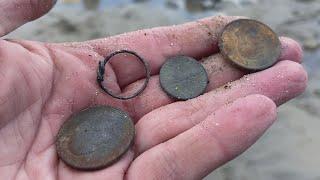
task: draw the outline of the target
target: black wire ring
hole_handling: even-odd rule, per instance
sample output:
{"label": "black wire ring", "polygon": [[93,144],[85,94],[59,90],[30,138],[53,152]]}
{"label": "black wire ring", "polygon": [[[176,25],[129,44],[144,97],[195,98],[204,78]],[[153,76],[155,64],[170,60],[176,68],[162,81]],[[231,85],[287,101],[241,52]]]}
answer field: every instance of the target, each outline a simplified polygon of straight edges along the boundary
{"label": "black wire ring", "polygon": [[[108,56],[103,60],[99,61],[99,64],[97,74],[97,81],[100,87],[108,94],[114,98],[116,98],[122,100],[126,100],[134,98],[141,94],[145,89],[147,86],[151,76],[150,73],[150,69],[148,63],[140,56],[135,52],[127,50],[122,50],[114,52]],[[115,55],[121,54],[124,53],[130,54],[138,58],[138,60],[142,62],[145,68],[146,78],[144,83],[141,89],[140,88],[137,92],[130,96],[126,97],[118,96],[112,93],[112,92],[102,85],[103,80],[104,82],[105,66]]]}

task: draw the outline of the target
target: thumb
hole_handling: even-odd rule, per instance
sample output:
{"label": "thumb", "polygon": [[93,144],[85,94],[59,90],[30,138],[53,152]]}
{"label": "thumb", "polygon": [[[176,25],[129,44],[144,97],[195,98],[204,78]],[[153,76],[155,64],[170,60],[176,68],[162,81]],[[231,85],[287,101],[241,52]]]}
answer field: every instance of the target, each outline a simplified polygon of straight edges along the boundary
{"label": "thumb", "polygon": [[36,19],[47,13],[55,4],[57,0],[6,0],[0,0],[0,37],[6,35],[20,26],[28,22]]}

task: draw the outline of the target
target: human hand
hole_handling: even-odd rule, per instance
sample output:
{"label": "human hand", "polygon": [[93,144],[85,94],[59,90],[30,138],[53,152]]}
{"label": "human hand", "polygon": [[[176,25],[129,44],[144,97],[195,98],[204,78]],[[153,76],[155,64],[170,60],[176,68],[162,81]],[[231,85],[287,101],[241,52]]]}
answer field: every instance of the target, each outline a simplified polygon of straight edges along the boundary
{"label": "human hand", "polygon": [[[244,73],[226,62],[218,52],[217,37],[225,25],[238,17],[213,17],[182,25],[144,30],[88,42],[55,44],[17,40],[0,40],[0,47],[0,174],[2,179],[199,179],[238,155],[251,146],[276,119],[276,107],[302,93],[306,86],[307,76],[301,64],[302,52],[300,46],[293,40],[281,37],[282,51],[279,63],[269,69],[242,77]],[[65,165],[57,156],[54,141],[60,126],[74,113],[93,105],[109,105],[121,108],[129,113],[136,123],[136,134],[134,146],[120,161],[103,170],[90,172],[77,171]],[[96,71],[98,62],[108,54],[119,49],[129,49],[135,51],[148,61],[153,75],[147,88],[139,97],[128,101],[119,101],[103,93],[96,82]],[[158,74],[160,67],[167,58],[179,54],[191,56],[199,58],[215,54],[202,61],[209,75],[210,82],[207,93],[197,98],[183,102],[174,102],[160,88]],[[127,60],[122,57],[117,57],[107,66],[105,83],[112,90],[125,95],[131,94],[143,84],[144,73],[143,68],[136,60]]]}

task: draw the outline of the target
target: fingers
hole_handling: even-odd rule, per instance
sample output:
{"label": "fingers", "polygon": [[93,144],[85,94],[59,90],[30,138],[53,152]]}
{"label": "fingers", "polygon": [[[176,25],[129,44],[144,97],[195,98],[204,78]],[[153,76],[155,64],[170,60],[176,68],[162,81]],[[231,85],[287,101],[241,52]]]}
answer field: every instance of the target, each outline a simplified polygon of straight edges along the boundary
{"label": "fingers", "polygon": [[[153,76],[151,80],[148,85],[147,89],[141,95],[134,99],[129,101],[126,101],[128,109],[131,115],[134,115],[134,119],[140,119],[144,115],[149,112],[157,108],[173,102],[163,91],[160,86],[158,76]],[[203,60],[203,64],[208,74],[210,82],[208,87],[208,91],[212,90],[221,86],[227,83],[238,79],[242,77],[245,73],[236,67],[230,64],[227,60],[223,59],[221,55],[217,54],[206,58]],[[284,60],[289,59],[296,62],[301,62],[302,51],[298,43],[290,39],[286,38],[281,38],[282,48],[282,54],[279,60]],[[131,94],[141,87],[144,80],[142,80],[128,86],[124,91],[125,94]]]}
{"label": "fingers", "polygon": [[137,153],[141,153],[154,146],[174,137],[183,132],[191,128],[195,125],[199,123],[212,112],[225,105],[225,103],[232,102],[241,97],[247,96],[251,94],[261,94],[266,96],[273,100],[278,105],[287,101],[302,93],[306,87],[307,79],[307,75],[303,68],[300,64],[290,61],[282,61],[275,66],[264,71],[249,75],[239,80],[230,83],[227,87],[223,87],[192,100],[184,102],[179,102],[168,105],[151,112],[143,117],[136,125],[137,132],[135,141]]}
{"label": "fingers", "polygon": [[276,105],[267,97],[259,95],[253,95],[241,98],[230,104],[222,107],[218,110],[210,115],[201,123],[171,140],[157,146],[141,155],[131,166],[128,176],[134,179],[139,179],[143,178],[148,179],[156,177],[155,179],[201,179],[213,170],[240,154],[254,143],[276,119]]}
{"label": "fingers", "polygon": [[[187,23],[182,25],[156,28],[152,29],[133,32],[105,39],[102,39],[89,42],[92,47],[104,57],[114,51],[124,49],[128,49],[136,52],[144,58],[150,65],[152,74],[157,74],[161,66],[168,57],[179,55],[186,55],[199,58],[218,52],[218,48],[217,43],[219,34],[225,25],[233,20],[237,19],[239,17],[230,17],[219,16],[200,20],[195,22]],[[120,86],[123,87],[134,82],[139,79],[145,77],[143,66],[138,61],[131,59],[124,60],[124,56],[120,56],[111,62],[117,76]]]}
{"label": "fingers", "polygon": [[299,43],[294,40],[290,38],[284,37],[280,37],[282,52],[281,50],[280,60],[291,60],[296,62],[301,63],[303,59],[303,51]]}
{"label": "fingers", "polygon": [[31,21],[38,18],[47,12],[53,7],[57,0],[28,0],[30,1],[22,0],[0,0],[0,37],[5,35],[13,30],[29,21]]}

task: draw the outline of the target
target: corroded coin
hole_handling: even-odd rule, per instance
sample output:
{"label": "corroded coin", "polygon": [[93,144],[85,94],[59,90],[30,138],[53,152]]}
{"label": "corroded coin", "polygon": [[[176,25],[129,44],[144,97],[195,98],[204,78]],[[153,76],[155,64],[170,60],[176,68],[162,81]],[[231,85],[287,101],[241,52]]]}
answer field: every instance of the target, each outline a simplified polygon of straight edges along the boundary
{"label": "corroded coin", "polygon": [[279,39],[275,32],[270,28],[266,25],[262,23],[255,20],[245,19],[240,19],[232,22],[227,25],[224,29],[221,35],[219,43],[219,47],[223,56],[237,65],[245,69],[250,70],[262,70],[272,66],[276,63],[281,51],[281,47]]}
{"label": "corroded coin", "polygon": [[95,170],[104,168],[118,160],[130,147],[133,141],[135,131],[133,122],[129,115],[119,109],[108,106],[99,106],[97,107],[89,108],[73,116],[63,124],[57,136],[56,145],[58,156],[68,165],[74,168],[82,170]]}
{"label": "corroded coin", "polygon": [[202,64],[190,57],[184,56],[179,56],[168,59],[165,63],[161,68],[160,73],[160,84],[163,89],[169,96],[178,100],[186,100],[194,98],[204,93],[208,84],[208,76],[206,71]]}

